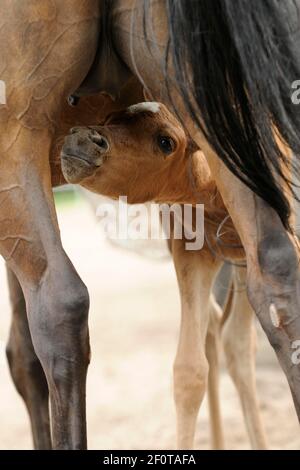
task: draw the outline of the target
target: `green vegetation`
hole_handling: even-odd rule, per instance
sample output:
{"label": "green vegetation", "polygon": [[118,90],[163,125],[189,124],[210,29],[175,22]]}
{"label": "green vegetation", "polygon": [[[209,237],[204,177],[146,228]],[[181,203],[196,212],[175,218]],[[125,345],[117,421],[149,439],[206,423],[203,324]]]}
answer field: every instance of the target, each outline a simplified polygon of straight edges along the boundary
{"label": "green vegetation", "polygon": [[75,204],[81,203],[82,199],[81,195],[70,185],[71,186],[63,186],[65,187],[55,189],[54,194],[54,196],[56,207],[60,208],[60,209],[69,207]]}

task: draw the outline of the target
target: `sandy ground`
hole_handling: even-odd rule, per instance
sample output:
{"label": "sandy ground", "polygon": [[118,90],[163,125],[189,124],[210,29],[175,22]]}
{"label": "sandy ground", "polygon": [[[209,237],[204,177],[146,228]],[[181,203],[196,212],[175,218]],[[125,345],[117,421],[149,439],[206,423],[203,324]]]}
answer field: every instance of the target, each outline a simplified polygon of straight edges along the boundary
{"label": "sandy ground", "polygon": [[[172,262],[146,259],[111,246],[107,241],[101,239],[99,229],[90,209],[84,202],[59,207],[59,218],[64,246],[89,290],[91,298],[90,322],[92,361],[89,369],[87,393],[88,401],[88,435],[89,447],[93,449],[173,449],[175,445],[175,413],[172,396],[172,367],[179,327],[179,299]],[[300,449],[300,434],[287,385],[270,348],[260,332],[259,337],[257,379],[261,408],[270,447],[280,449]],[[23,403],[14,388],[9,375],[4,353],[4,347],[8,333],[10,313],[4,266],[1,261],[0,278],[2,286],[0,328],[0,449],[31,449],[30,428]],[[239,399],[224,367],[221,372],[222,407],[226,436],[227,449],[248,449],[249,444],[240,408]],[[209,448],[209,425],[207,405],[205,401],[199,416],[195,448]]]}

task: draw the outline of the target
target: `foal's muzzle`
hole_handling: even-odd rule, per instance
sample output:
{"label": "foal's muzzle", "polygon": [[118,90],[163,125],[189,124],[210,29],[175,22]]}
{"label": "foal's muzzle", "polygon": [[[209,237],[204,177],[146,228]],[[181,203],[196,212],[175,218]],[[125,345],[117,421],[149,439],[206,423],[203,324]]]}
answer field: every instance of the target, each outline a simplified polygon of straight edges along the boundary
{"label": "foal's muzzle", "polygon": [[72,128],[70,133],[65,139],[61,153],[62,165],[62,170],[66,180],[71,183],[78,183],[88,177],[93,175],[102,164],[109,151],[110,146],[107,138],[101,134],[94,127],[75,127],[77,128]]}

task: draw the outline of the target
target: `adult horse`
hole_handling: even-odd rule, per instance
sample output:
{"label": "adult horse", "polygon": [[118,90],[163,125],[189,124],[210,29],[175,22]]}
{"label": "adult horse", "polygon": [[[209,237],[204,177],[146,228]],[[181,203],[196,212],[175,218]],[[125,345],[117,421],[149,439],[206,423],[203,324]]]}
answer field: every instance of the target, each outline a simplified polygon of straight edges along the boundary
{"label": "adult horse", "polygon": [[[275,129],[295,152],[299,154],[299,118],[288,96],[290,83],[300,76],[291,45],[292,34],[287,21],[291,11],[275,0],[257,3],[240,0],[191,1],[149,0],[146,5],[136,0],[99,1],[95,0],[27,0],[2,0],[0,5],[1,27],[0,79],[6,82],[7,104],[0,108],[0,126],[1,170],[0,174],[1,216],[0,252],[18,279],[25,297],[32,344],[25,346],[41,376],[45,375],[50,395],[52,426],[52,443],[54,448],[86,448],[85,382],[89,356],[88,327],[88,293],[61,245],[52,195],[49,159],[65,99],[79,89],[78,94],[105,91],[114,95],[128,79],[137,75],[152,96],[161,101],[173,102],[195,140],[205,153],[218,186],[246,250],[250,299],[287,375],[299,417],[300,411],[300,367],[292,361],[293,346],[300,337],[298,263],[295,249],[289,231],[289,206],[283,190],[285,156],[275,138]],[[34,368],[22,367],[23,355],[18,358],[23,374],[32,375]],[[42,445],[50,447],[50,433],[46,429]],[[43,394],[45,412],[44,423],[47,428],[47,393]],[[270,308],[280,327],[276,329],[270,318]],[[187,358],[182,358],[182,366],[188,371]],[[146,28],[145,18],[152,20]],[[241,183],[233,173],[247,184]]]}

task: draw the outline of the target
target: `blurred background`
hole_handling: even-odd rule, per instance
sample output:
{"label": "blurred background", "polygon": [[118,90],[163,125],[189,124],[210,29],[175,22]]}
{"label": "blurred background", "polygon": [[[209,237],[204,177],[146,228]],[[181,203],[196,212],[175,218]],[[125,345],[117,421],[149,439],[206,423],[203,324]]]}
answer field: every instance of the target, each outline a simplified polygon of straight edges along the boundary
{"label": "blurred background", "polygon": [[[172,394],[172,366],[176,348],[179,329],[180,309],[175,273],[163,241],[145,249],[146,256],[119,247],[104,238],[95,214],[95,207],[88,202],[83,195],[70,187],[55,194],[58,215],[64,247],[90,292],[90,329],[92,356],[87,385],[88,435],[89,449],[175,449],[175,411]],[[257,382],[262,414],[270,447],[276,449],[300,449],[300,433],[290,394],[283,375],[271,350],[258,326]],[[24,406],[11,381],[5,358],[5,345],[9,330],[10,312],[4,262],[0,259],[0,279],[2,288],[0,326],[0,449],[30,449],[32,445],[29,424]],[[227,449],[249,449],[249,443],[245,429],[238,397],[223,364],[221,374],[221,397]],[[200,411],[196,436],[196,448],[209,449],[209,420],[206,400]]]}

